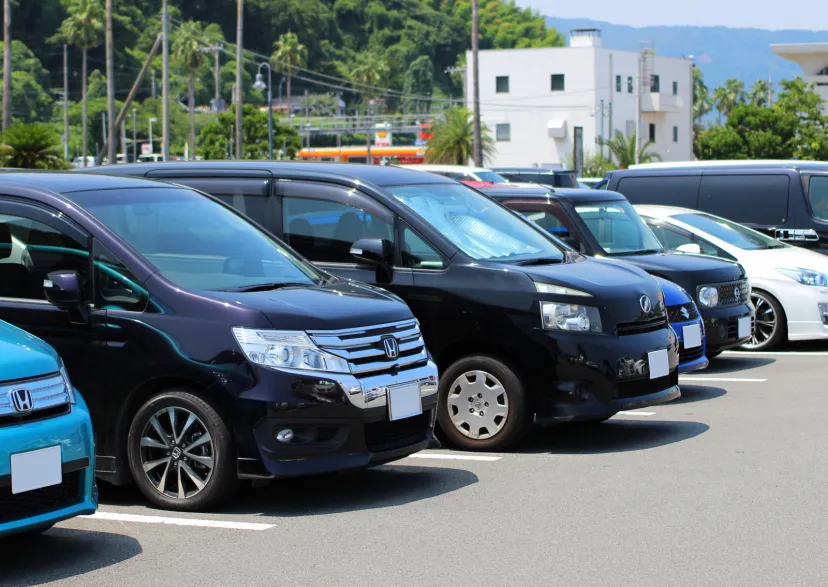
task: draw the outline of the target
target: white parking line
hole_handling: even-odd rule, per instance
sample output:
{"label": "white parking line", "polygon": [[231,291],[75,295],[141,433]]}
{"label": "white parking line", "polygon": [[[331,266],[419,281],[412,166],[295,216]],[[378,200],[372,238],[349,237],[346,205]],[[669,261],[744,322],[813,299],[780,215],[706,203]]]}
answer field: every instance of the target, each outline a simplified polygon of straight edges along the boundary
{"label": "white parking line", "polygon": [[761,352],[739,351],[724,351],[722,355],[746,357],[755,356],[778,356],[782,357],[786,356],[811,357],[828,356],[828,352],[819,351],[809,352]]}
{"label": "white parking line", "polygon": [[680,381],[683,381],[687,383],[691,383],[696,381],[715,382],[729,382],[752,383],[763,383],[767,381],[767,379],[743,378],[713,377],[680,376]]}
{"label": "white parking line", "polygon": [[640,416],[651,416],[655,415],[655,412],[635,411],[618,411],[617,415]]}
{"label": "white parking line", "polygon": [[418,453],[409,456],[408,458],[431,459],[457,460],[478,461],[487,461],[487,462],[500,460],[503,457],[495,456],[465,455],[460,455],[436,453]]}
{"label": "white parking line", "polygon": [[272,524],[236,522],[185,518],[162,517],[138,515],[98,511],[97,513],[87,516],[81,516],[81,518],[96,520],[151,524],[158,524],[212,528],[257,531],[264,531],[276,527]]}

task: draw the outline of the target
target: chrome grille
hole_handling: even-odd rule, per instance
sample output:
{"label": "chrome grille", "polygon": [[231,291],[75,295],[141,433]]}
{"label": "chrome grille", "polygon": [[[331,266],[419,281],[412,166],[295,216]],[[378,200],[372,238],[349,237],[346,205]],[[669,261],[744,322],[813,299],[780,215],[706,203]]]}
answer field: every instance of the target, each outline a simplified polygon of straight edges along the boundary
{"label": "chrome grille", "polygon": [[717,284],[715,287],[717,288],[719,299],[718,307],[723,307],[732,306],[745,303],[749,301],[748,289],[748,285],[746,280],[737,281],[723,284]]}
{"label": "chrome grille", "polygon": [[[399,322],[368,327],[330,331],[309,331],[308,334],[318,347],[330,353],[348,360],[352,374],[359,376],[389,371],[402,370],[424,364],[428,358],[426,350],[417,320]],[[388,357],[383,340],[389,338],[395,339],[399,350],[397,357]]]}
{"label": "chrome grille", "polygon": [[[0,383],[0,427],[22,423],[64,413],[60,408],[68,408],[70,400],[65,381],[59,373],[45,378]],[[32,403],[32,409],[23,413],[18,412],[15,408],[11,393],[21,389],[27,389],[31,395]]]}

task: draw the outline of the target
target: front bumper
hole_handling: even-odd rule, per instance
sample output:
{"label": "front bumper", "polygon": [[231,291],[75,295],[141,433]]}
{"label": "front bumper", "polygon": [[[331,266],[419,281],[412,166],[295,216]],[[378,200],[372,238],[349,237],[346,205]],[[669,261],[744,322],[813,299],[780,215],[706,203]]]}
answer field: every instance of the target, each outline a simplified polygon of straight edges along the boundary
{"label": "front bumper", "polygon": [[828,288],[823,288],[803,285],[792,280],[783,281],[773,280],[769,289],[782,305],[787,321],[788,339],[792,341],[815,340],[823,340],[828,339]]}
{"label": "front bumper", "polygon": [[[670,326],[675,334],[679,344],[679,365],[678,370],[680,374],[687,373],[704,369],[709,366],[709,361],[706,356],[706,340],[704,322],[699,319],[678,323],[671,323]],[[702,346],[689,349],[685,348],[683,333],[683,327],[693,325],[700,325],[702,334]]]}
{"label": "front bumper", "polygon": [[[239,476],[243,478],[275,478],[307,475],[366,468],[402,458],[426,448],[433,439],[438,389],[437,366],[429,360],[428,365],[400,372],[396,375],[388,374],[359,378],[346,374],[292,372],[294,393],[301,389],[305,399],[316,399],[297,405],[286,402],[267,402],[265,415],[253,425],[253,438],[258,455],[239,456]],[[419,383],[423,414],[394,421],[389,420],[388,388],[415,382]],[[292,438],[279,440],[279,433],[290,429]]]}
{"label": "front bumper", "polygon": [[738,338],[738,318],[752,317],[751,333],[755,325],[755,309],[751,303],[745,303],[740,305],[724,308],[713,308],[709,309],[699,308],[704,321],[706,336],[706,354],[718,353],[724,350],[740,346],[750,340],[750,336]]}
{"label": "front bumper", "polygon": [[[72,407],[70,413],[45,420],[0,428],[0,537],[49,525],[80,515],[93,514],[97,508],[98,496],[94,476],[95,459],[92,426],[88,411],[79,395],[78,403]],[[11,492],[11,480],[10,461],[13,454],[46,448],[61,445],[63,468],[63,482],[59,485],[14,495]]]}

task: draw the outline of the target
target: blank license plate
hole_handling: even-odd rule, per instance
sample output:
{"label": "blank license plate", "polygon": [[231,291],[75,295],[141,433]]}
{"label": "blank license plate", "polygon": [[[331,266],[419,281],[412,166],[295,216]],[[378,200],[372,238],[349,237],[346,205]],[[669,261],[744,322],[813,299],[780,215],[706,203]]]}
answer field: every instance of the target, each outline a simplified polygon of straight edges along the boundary
{"label": "blank license plate", "polygon": [[695,325],[685,326],[683,328],[683,340],[684,348],[688,349],[700,347],[702,343],[701,336],[701,330],[700,325],[696,324]]}
{"label": "blank license plate", "polygon": [[751,335],[751,319],[752,318],[748,317],[738,319],[738,337],[739,339],[747,337]]}
{"label": "blank license plate", "polygon": [[62,455],[60,446],[55,446],[44,449],[11,455],[11,470],[12,494],[17,494],[55,485],[59,485],[62,481]]}
{"label": "blank license plate", "polygon": [[667,376],[669,373],[669,364],[668,351],[665,349],[648,353],[648,360],[650,376],[650,379],[655,379]]}
{"label": "blank license plate", "polygon": [[413,383],[389,388],[387,393],[388,397],[389,417],[391,421],[403,419],[421,414],[422,412],[422,404],[419,383]]}

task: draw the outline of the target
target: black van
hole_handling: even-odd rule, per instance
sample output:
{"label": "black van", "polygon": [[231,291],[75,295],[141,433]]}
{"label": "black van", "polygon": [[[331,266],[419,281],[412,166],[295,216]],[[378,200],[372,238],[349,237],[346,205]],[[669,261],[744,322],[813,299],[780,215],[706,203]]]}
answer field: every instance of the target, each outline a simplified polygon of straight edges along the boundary
{"label": "black van", "polygon": [[700,161],[690,163],[672,164],[662,163],[639,166],[633,169],[614,171],[609,174],[604,189],[620,192],[633,204],[658,204],[694,209],[717,215],[761,231],[774,238],[828,254],[828,163],[805,161],[773,162],[760,161]]}
{"label": "black van", "polygon": [[95,170],[160,178],[208,191],[254,218],[311,261],[340,276],[385,287],[409,304],[441,372],[438,418],[444,437],[456,445],[473,450],[503,450],[518,440],[535,417],[539,422],[602,421],[621,411],[678,398],[678,347],[675,335],[669,330],[661,286],[645,272],[627,264],[588,258],[559,244],[539,227],[469,187],[437,175],[396,167],[327,163],[216,161],[116,166]]}
{"label": "black van", "polygon": [[518,182],[533,183],[547,186],[555,188],[559,187],[568,188],[578,188],[578,182],[574,171],[569,170],[516,167],[501,167],[491,169],[511,182]]}

